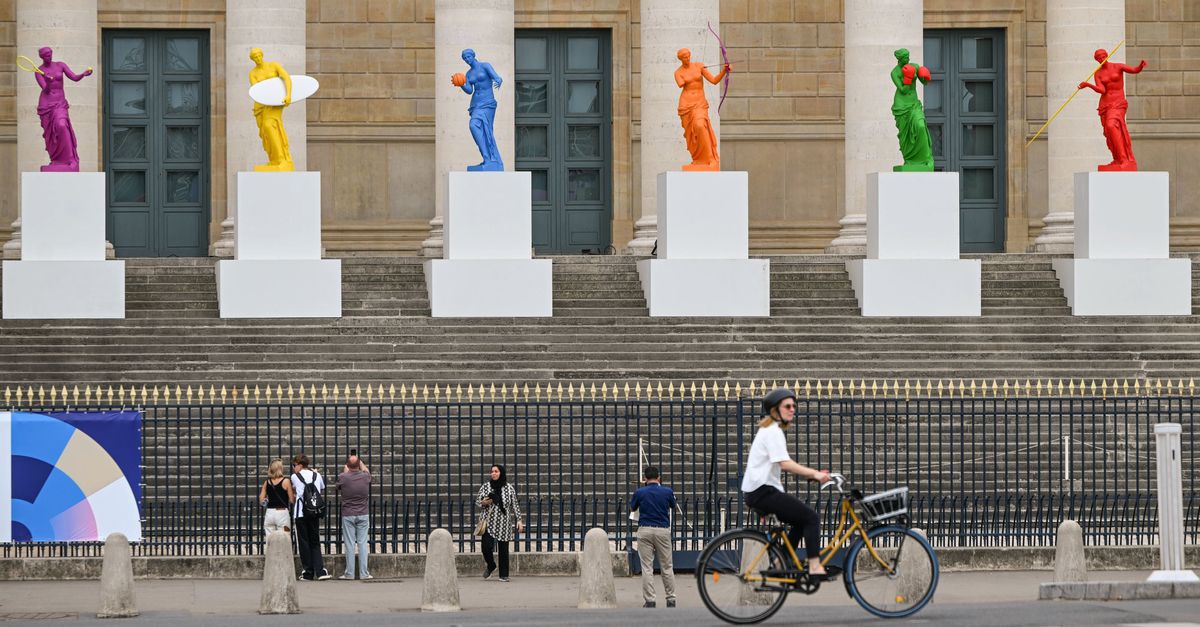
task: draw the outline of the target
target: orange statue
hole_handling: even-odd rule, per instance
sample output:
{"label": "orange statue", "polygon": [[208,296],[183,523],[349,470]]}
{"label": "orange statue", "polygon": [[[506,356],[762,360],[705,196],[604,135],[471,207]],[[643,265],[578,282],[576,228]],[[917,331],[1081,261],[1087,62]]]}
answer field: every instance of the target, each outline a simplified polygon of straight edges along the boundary
{"label": "orange statue", "polygon": [[723,64],[723,68],[718,75],[713,76],[706,67],[691,62],[691,53],[687,48],[678,50],[677,57],[681,62],[681,66],[673,73],[676,83],[682,89],[678,109],[688,149],[692,158],[692,163],[681,168],[685,171],[720,171],[720,161],[717,141],[708,115],[709,105],[704,93],[704,79],[716,85],[731,71],[728,63]]}

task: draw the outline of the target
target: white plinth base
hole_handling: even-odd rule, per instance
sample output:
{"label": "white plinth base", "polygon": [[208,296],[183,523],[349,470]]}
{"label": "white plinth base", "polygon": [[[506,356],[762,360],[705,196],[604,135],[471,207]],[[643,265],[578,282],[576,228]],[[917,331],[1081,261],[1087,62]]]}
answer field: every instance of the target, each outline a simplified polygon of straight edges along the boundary
{"label": "white plinth base", "polygon": [[321,199],[320,172],[238,172],[237,177],[238,207],[235,230],[235,258],[239,260],[315,260],[321,258]]}
{"label": "white plinth base", "polygon": [[125,269],[123,261],[3,261],[3,319],[125,319]]}
{"label": "white plinth base", "polygon": [[335,318],[341,316],[341,260],[222,260],[217,263],[216,276],[220,318]]}
{"label": "white plinth base", "polygon": [[863,316],[906,316],[923,317],[946,316],[981,316],[981,260],[933,259],[864,259],[848,261],[846,264]]}
{"label": "white plinth base", "polygon": [[1198,582],[1200,579],[1195,572],[1188,570],[1157,570],[1152,573],[1147,580],[1149,582]]}
{"label": "white plinth base", "polygon": [[638,261],[638,270],[651,317],[705,317],[722,316],[766,317],[770,315],[770,289],[769,260],[759,259],[652,259]]}
{"label": "white plinth base", "polygon": [[552,317],[552,261],[547,259],[441,259],[426,261],[424,265],[432,317]]}
{"label": "white plinth base", "polygon": [[1187,259],[1055,259],[1053,266],[1074,315],[1191,315],[1192,306],[1191,261]]}

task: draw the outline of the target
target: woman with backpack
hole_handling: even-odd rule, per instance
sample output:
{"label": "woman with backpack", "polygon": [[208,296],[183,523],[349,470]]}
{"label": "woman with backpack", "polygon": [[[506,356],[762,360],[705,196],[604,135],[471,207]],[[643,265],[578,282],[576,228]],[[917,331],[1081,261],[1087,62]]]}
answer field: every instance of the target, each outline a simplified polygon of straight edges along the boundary
{"label": "woman with backpack", "polygon": [[325,503],[323,495],[325,484],[322,476],[310,467],[308,455],[300,454],[293,457],[291,481],[295,494],[295,505],[293,514],[298,547],[303,570],[299,578],[306,580],[328,580],[332,577],[324,567],[320,547],[319,528],[321,519],[324,515]]}
{"label": "woman with backpack", "polygon": [[507,482],[505,468],[497,464],[491,466],[487,481],[481,486],[475,503],[484,510],[481,521],[483,553],[486,566],[483,578],[490,578],[497,566],[493,555],[496,545],[499,544],[499,582],[509,582],[509,543],[515,539],[517,533],[525,529],[514,486]]}
{"label": "woman with backpack", "polygon": [[283,476],[283,463],[281,459],[271,460],[267,473],[267,477],[260,489],[259,500],[265,509],[264,522],[264,529],[267,536],[275,530],[290,533],[291,523],[289,509],[296,499],[291,482]]}

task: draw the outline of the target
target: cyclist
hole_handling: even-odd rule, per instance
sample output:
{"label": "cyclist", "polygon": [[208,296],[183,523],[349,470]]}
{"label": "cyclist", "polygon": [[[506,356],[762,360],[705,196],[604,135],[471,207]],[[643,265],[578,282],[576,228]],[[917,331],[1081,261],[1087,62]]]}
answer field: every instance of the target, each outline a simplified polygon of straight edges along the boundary
{"label": "cyclist", "polygon": [[776,515],[781,521],[791,525],[788,538],[794,548],[799,549],[799,539],[803,535],[808,562],[808,574],[816,576],[826,575],[825,570],[819,559],[820,548],[819,517],[813,509],[796,498],[785,493],[781,480],[781,470],[824,484],[830,480],[829,472],[809,468],[790,459],[784,432],[794,420],[796,409],[796,395],[788,389],[778,387],[763,398],[764,416],[754,437],[741,487],[747,505],[756,510]]}

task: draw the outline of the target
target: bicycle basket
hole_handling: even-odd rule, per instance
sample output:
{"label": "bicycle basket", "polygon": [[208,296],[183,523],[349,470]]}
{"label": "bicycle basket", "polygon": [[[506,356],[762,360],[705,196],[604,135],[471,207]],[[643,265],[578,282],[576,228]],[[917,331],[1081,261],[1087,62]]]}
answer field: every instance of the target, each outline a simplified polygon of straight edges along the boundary
{"label": "bicycle basket", "polygon": [[908,487],[901,487],[864,497],[860,502],[864,513],[870,521],[876,522],[898,517],[908,513]]}

